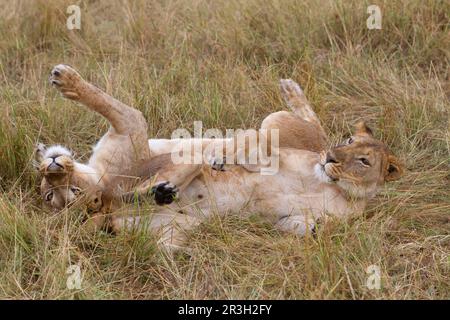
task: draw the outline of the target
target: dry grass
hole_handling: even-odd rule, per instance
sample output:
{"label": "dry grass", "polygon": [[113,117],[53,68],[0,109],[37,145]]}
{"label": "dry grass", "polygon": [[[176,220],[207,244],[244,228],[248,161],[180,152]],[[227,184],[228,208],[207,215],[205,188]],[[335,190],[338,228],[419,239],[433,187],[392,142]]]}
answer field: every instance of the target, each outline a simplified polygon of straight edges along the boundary
{"label": "dry grass", "polygon": [[[66,8],[72,1],[17,1],[0,2],[0,278],[0,298],[95,298],[193,298],[358,299],[375,298],[398,299],[450,299],[449,99],[449,19],[450,5],[448,1],[376,1],[383,11],[383,29],[368,31],[366,25],[368,1],[227,0],[109,1],[80,1],[83,14],[81,31],[69,31],[65,28]],[[343,137],[355,119],[364,117],[407,165],[408,171],[400,183],[388,185],[370,205],[365,215],[346,222],[336,222],[322,228],[316,238],[298,238],[279,233],[255,216],[246,219],[214,218],[193,232],[190,238],[192,252],[168,256],[158,250],[152,237],[144,234],[128,234],[115,237],[105,234],[89,235],[80,226],[80,216],[76,208],[53,215],[42,210],[37,193],[38,177],[31,165],[32,149],[36,141],[66,144],[76,151],[79,159],[87,159],[92,145],[108,127],[104,120],[81,107],[61,98],[46,82],[51,66],[63,62],[73,65],[86,77],[115,96],[143,111],[152,137],[169,137],[172,130],[179,127],[192,128],[194,120],[202,120],[206,128],[256,127],[267,113],[284,108],[277,86],[279,78],[291,77],[301,83],[333,139]],[[82,290],[66,289],[66,268],[71,264],[80,264],[84,276]],[[365,269],[373,263],[381,267],[382,289],[367,290]]]}

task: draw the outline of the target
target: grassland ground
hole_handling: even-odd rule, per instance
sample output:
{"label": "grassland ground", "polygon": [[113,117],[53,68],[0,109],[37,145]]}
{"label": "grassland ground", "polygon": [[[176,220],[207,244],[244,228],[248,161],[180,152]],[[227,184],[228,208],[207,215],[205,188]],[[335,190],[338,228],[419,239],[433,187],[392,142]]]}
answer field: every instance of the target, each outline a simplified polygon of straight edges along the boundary
{"label": "grassland ground", "polygon": [[[450,297],[450,230],[449,55],[450,49],[449,22],[450,2],[442,0],[410,1],[255,0],[77,1],[81,9],[81,30],[68,30],[66,9],[72,1],[0,1],[0,218],[0,298],[49,299],[77,298],[81,299],[240,298],[268,299],[445,299]],[[35,142],[58,143],[69,146],[80,160],[88,160],[92,146],[107,129],[105,120],[73,102],[62,99],[47,81],[51,67],[59,63],[66,63],[77,68],[84,77],[124,102],[141,110],[148,121],[150,137],[168,138],[175,128],[193,129],[193,121],[202,120],[204,128],[255,128],[268,113],[286,108],[279,93],[279,78],[292,78],[301,84],[334,143],[350,133],[351,124],[363,117],[406,165],[408,171],[400,181],[386,186],[370,204],[365,213],[346,222],[336,221],[320,228],[316,237],[300,238],[278,232],[254,214],[244,219],[233,217],[215,217],[194,230],[189,237],[190,252],[168,255],[158,249],[154,238],[149,234],[135,233],[113,236],[103,233],[89,234],[81,226],[81,212],[77,209],[68,209],[56,214],[43,210],[38,193],[39,176],[31,165]],[[382,13],[382,30],[367,30],[367,7],[370,3],[379,5]],[[67,289],[67,267],[78,264],[82,273],[81,289]],[[370,265],[379,266],[381,273],[381,289],[371,291],[366,285]]]}

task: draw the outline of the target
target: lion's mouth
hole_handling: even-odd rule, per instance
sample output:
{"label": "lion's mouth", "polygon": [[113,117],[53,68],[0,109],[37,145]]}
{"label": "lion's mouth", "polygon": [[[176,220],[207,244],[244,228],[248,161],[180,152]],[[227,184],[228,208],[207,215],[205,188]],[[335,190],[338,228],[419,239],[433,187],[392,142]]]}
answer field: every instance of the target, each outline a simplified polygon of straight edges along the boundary
{"label": "lion's mouth", "polygon": [[330,182],[336,182],[340,179],[339,178],[333,175],[330,171],[334,170],[333,169],[332,167],[333,165],[334,164],[327,163],[323,165],[321,164],[322,169],[324,173],[330,180]]}
{"label": "lion's mouth", "polygon": [[328,162],[327,157],[327,152],[323,151],[319,154],[319,160],[317,169],[319,174],[322,178],[325,178],[322,180],[327,180],[327,182],[335,182],[339,181],[339,174],[337,174],[339,171],[339,166],[332,162]]}
{"label": "lion's mouth", "polygon": [[52,163],[47,166],[47,171],[50,172],[60,172],[64,170],[64,166],[61,165],[54,161]]}

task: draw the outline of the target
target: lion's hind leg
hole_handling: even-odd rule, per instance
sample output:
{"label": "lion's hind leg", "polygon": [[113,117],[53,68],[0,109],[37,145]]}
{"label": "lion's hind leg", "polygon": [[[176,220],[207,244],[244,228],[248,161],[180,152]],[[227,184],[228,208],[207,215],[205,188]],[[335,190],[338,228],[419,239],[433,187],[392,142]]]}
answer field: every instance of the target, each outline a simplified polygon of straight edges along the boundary
{"label": "lion's hind leg", "polygon": [[316,114],[312,108],[303,91],[298,84],[294,81],[290,79],[280,79],[280,89],[282,96],[286,103],[291,109],[293,113],[299,116],[306,121],[314,123],[320,127],[320,121]]}
{"label": "lion's hind leg", "polygon": [[140,150],[144,158],[149,155],[147,136],[147,123],[141,112],[119,101],[85,80],[81,76],[76,70],[67,65],[59,64],[52,69],[49,81],[61,92],[63,96],[71,100],[77,101],[106,118],[110,123],[114,134],[131,136],[135,147]]}
{"label": "lion's hind leg", "polygon": [[290,216],[287,216],[280,219],[275,225],[276,228],[281,231],[286,232],[292,233],[300,236],[304,236],[309,233],[313,233],[315,229],[315,222],[312,218],[302,215],[294,215]]}
{"label": "lion's hind leg", "polygon": [[198,226],[202,220],[198,218],[185,214],[181,214],[166,208],[149,216],[114,216],[112,219],[112,228],[115,233],[131,231],[135,231],[148,232],[157,236],[157,243],[164,249],[171,251],[186,247],[187,232]]}
{"label": "lion's hind leg", "polygon": [[279,147],[283,147],[308,150],[318,152],[324,150],[327,145],[327,137],[318,117],[311,107],[302,90],[298,84],[290,79],[282,79],[280,82],[280,88],[282,96],[293,112],[281,111],[275,112],[267,116],[263,121],[261,125],[261,129],[265,129],[267,133],[269,144],[272,139],[273,131],[278,129]]}

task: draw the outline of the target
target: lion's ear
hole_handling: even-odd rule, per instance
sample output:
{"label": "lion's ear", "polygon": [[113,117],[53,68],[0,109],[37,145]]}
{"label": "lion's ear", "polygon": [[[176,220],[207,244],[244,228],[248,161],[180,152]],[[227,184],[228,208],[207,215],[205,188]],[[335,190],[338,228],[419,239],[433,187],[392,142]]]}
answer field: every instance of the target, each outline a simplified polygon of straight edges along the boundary
{"label": "lion's ear", "polygon": [[385,178],[385,182],[398,180],[403,174],[404,172],[404,167],[396,157],[392,155],[388,155],[388,164]]}
{"label": "lion's ear", "polygon": [[361,120],[355,124],[355,135],[360,135],[373,136],[373,132],[372,131],[363,120]]}

